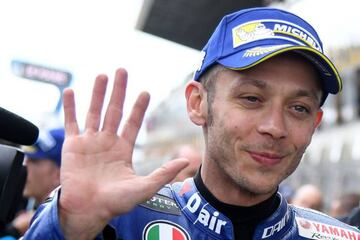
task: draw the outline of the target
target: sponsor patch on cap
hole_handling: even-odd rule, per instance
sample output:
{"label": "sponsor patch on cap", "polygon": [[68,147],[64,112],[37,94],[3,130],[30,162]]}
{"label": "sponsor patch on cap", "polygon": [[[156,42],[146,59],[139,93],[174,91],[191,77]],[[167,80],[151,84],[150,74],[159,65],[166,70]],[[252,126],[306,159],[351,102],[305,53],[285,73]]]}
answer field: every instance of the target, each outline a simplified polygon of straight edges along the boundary
{"label": "sponsor patch on cap", "polygon": [[287,44],[285,44],[283,45],[263,47],[255,47],[248,50],[247,49],[243,56],[244,57],[255,57],[263,54],[267,54],[267,53],[275,51],[279,49],[285,48],[291,46]]}
{"label": "sponsor patch on cap", "polygon": [[250,22],[238,26],[232,29],[233,41],[233,47],[235,48],[241,45],[255,40],[269,37],[274,35],[274,33],[271,29],[267,28],[266,27],[263,23],[259,22]]}

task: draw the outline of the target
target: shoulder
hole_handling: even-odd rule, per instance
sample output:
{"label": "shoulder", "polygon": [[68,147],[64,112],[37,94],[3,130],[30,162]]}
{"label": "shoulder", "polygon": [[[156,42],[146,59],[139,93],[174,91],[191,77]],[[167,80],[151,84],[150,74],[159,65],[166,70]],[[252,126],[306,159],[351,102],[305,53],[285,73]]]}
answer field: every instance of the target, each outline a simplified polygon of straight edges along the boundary
{"label": "shoulder", "polygon": [[290,205],[294,212],[296,217],[299,218],[307,219],[320,222],[325,223],[342,226],[348,226],[348,225],[322,212],[315,210],[307,208],[298,207],[293,205]]}
{"label": "shoulder", "polygon": [[295,219],[298,229],[299,235],[306,237],[310,239],[360,239],[360,231],[357,229],[325,214],[311,209],[296,207],[290,204],[290,206],[295,214]]}
{"label": "shoulder", "polygon": [[349,215],[345,217],[344,222],[345,222],[351,225],[356,226],[360,229],[360,206],[355,208],[350,212],[350,214]]}

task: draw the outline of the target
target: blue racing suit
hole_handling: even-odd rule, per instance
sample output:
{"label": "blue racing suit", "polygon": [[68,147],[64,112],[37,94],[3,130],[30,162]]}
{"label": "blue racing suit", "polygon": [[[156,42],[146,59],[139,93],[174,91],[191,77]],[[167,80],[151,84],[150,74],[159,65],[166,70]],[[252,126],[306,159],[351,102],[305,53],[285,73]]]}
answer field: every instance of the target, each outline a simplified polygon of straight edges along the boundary
{"label": "blue racing suit", "polygon": [[[146,202],[139,205],[128,213],[115,218],[110,221],[107,228],[112,230],[116,239],[137,240],[190,240],[235,239],[231,221],[224,215],[212,206],[201,196],[194,183],[193,179],[189,178],[183,182],[165,186],[156,195]],[[269,217],[261,222],[256,228],[253,239],[277,240],[284,239],[315,239],[338,240],[360,240],[360,231],[335,219],[316,211],[290,206],[279,193],[280,204],[276,211]],[[64,239],[59,222],[57,203],[59,194],[54,194],[53,198],[39,208],[33,220],[30,228],[25,235],[23,239]],[[96,239],[106,239],[102,233]]]}

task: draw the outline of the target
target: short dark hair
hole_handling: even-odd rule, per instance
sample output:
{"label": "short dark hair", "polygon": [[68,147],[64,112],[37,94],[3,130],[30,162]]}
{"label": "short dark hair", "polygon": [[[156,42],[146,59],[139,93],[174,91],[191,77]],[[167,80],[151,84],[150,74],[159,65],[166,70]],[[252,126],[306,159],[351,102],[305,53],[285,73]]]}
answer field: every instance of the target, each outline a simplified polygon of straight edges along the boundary
{"label": "short dark hair", "polygon": [[209,68],[200,78],[199,81],[203,86],[208,93],[207,97],[208,103],[211,103],[213,101],[214,97],[215,90],[215,86],[214,82],[215,82],[220,72],[226,69],[225,67],[219,64],[215,64]]}

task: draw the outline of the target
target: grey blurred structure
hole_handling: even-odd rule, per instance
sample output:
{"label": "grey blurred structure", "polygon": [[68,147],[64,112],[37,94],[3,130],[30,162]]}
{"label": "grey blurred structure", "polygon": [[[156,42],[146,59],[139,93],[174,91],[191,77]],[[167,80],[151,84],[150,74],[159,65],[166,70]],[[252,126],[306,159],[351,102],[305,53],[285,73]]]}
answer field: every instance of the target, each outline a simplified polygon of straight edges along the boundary
{"label": "grey blurred structure", "polygon": [[141,12],[138,19],[137,28],[138,29],[143,31],[195,49],[201,49],[204,45],[218,23],[223,16],[236,10],[252,7],[258,7],[266,5],[273,1],[257,0],[185,0],[144,0]]}

